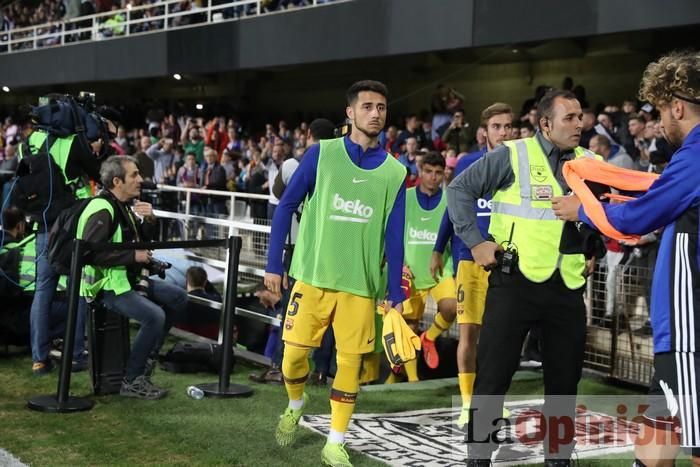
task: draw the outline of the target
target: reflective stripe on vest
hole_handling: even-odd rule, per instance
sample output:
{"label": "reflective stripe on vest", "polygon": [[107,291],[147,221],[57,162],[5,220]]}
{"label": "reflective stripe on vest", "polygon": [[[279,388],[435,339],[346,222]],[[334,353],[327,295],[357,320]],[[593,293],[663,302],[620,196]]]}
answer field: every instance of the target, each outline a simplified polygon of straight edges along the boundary
{"label": "reflective stripe on vest", "polygon": [[[97,266],[85,265],[81,275],[81,280],[80,295],[89,299],[93,299],[102,290],[113,291],[117,296],[131,290],[131,286],[128,280],[126,266],[99,267]],[[83,232],[88,220],[93,214],[106,209],[109,213],[113,222],[118,222],[112,204],[104,198],[96,197],[87,204],[79,219],[76,238],[83,239]],[[122,230],[119,224],[110,240],[114,243],[122,243]]]}
{"label": "reflective stripe on vest", "polygon": [[[498,244],[507,242],[512,228],[513,232],[513,242],[517,247],[520,258],[519,267],[522,274],[533,282],[545,282],[558,269],[567,287],[574,290],[584,285],[585,279],[582,274],[585,266],[583,255],[561,255],[558,249],[564,222],[557,219],[551,208],[551,197],[563,195],[562,190],[537,139],[533,137],[504,143],[510,150],[510,158],[515,179],[514,184],[493,194],[490,232]],[[597,156],[593,153],[582,148],[574,148],[575,158]]]}

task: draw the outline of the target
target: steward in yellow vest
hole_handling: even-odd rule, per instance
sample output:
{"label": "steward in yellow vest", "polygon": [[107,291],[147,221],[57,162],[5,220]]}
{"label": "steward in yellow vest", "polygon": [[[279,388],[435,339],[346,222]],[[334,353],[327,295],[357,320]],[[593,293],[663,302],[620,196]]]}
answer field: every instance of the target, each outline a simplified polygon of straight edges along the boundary
{"label": "steward in yellow vest", "polygon": [[[542,332],[545,385],[545,415],[573,419],[577,387],[581,374],[586,332],[583,296],[586,262],[582,254],[561,254],[559,248],[564,223],[552,212],[551,199],[569,192],[562,174],[563,163],[576,158],[598,156],[578,146],[582,128],[582,109],[575,95],[565,91],[549,91],[537,105],[539,130],[534,137],[510,141],[490,152],[453,180],[448,189],[448,210],[456,233],[470,249],[477,264],[491,271],[482,327],[477,350],[477,372],[471,408],[472,438],[467,440],[470,464],[487,465],[497,444],[488,440],[494,440],[495,421],[501,417],[503,398],[518,367],[523,340],[531,328],[539,327]],[[574,446],[573,430],[553,445],[545,437],[545,460],[562,459],[567,463]],[[492,212],[488,238],[483,238],[476,223],[475,200],[492,194]],[[555,401],[551,395],[562,395]]]}

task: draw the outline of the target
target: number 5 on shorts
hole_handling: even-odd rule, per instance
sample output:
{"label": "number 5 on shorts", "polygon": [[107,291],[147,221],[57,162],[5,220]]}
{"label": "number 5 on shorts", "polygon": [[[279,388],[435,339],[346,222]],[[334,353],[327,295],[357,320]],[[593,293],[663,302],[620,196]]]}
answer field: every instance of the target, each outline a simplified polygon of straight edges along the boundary
{"label": "number 5 on shorts", "polygon": [[300,294],[302,293],[296,292],[293,296],[287,310],[287,316],[294,316],[297,314],[299,306],[299,301],[302,297],[304,295]]}

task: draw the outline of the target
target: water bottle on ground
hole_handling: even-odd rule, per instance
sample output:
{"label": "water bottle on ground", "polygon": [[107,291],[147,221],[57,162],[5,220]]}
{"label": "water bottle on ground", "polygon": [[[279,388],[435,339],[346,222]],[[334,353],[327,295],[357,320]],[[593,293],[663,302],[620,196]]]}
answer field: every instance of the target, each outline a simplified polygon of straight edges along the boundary
{"label": "water bottle on ground", "polygon": [[204,393],[202,390],[195,386],[189,386],[187,389],[187,393],[189,397],[196,400],[200,400],[204,398]]}

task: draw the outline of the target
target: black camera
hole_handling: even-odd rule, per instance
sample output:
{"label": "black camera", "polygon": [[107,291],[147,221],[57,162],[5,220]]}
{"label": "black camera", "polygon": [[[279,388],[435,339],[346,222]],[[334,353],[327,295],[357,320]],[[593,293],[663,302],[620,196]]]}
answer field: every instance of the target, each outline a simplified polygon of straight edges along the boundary
{"label": "black camera", "polygon": [[165,271],[173,266],[169,263],[160,261],[155,259],[151,259],[151,262],[144,266],[141,271],[138,281],[133,287],[134,291],[144,297],[148,295],[150,284],[148,280],[148,276],[156,275],[162,279],[166,277]]}
{"label": "black camera", "polygon": [[145,269],[148,271],[149,275],[156,275],[162,279],[165,279],[166,275],[165,271],[173,266],[170,263],[161,261],[155,259],[151,259],[151,262],[147,264]]}

